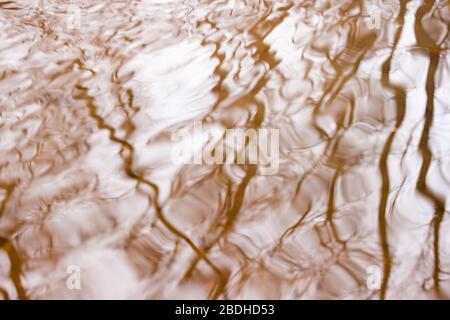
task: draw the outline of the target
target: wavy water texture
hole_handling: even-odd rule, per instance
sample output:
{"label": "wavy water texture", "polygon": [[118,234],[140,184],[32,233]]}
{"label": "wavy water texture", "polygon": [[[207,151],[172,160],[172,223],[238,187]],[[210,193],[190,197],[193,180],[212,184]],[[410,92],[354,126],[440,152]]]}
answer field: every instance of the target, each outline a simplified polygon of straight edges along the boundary
{"label": "wavy water texture", "polygon": [[[449,1],[422,0],[338,0],[175,0],[61,1],[0,1],[0,260],[0,299],[339,299],[450,299],[450,224],[447,200],[450,196],[450,106]],[[258,164],[181,164],[173,160],[171,134],[181,129],[192,130],[195,121],[201,121],[204,128],[223,132],[227,129],[279,129],[279,171],[272,175],[262,175]],[[68,286],[72,266],[80,267],[81,288]]]}

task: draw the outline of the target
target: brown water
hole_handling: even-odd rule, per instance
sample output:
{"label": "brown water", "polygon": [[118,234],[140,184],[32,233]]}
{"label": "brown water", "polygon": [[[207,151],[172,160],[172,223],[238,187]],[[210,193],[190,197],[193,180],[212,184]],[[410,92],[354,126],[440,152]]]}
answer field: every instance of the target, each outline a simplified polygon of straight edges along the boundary
{"label": "brown water", "polygon": [[[450,196],[450,106],[449,1],[405,1],[189,0],[53,1],[0,1],[0,297],[12,299],[74,298],[153,299],[165,298],[264,299],[400,299],[404,298],[443,299],[450,298],[450,224],[447,201]],[[279,171],[273,175],[261,175],[256,165],[175,165],[170,152],[170,133],[179,128],[190,128],[195,120],[213,128],[279,128]],[[79,267],[82,287],[75,289],[68,284],[72,266]]]}

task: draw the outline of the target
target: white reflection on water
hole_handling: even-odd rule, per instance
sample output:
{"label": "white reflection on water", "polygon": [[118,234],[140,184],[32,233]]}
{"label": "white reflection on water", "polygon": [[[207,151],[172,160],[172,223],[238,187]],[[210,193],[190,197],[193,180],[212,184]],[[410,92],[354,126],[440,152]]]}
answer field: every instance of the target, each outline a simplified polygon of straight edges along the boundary
{"label": "white reflection on water", "polygon": [[[447,200],[449,193],[449,80],[448,27],[450,19],[447,1],[372,1],[369,8],[365,1],[174,0],[170,1],[29,1],[0,2],[0,297],[15,299],[74,298],[152,299],[167,298],[289,299],[312,298],[448,298],[450,294],[450,244]],[[279,129],[279,167],[275,175],[262,175],[258,164],[184,164],[171,159],[171,133],[193,126],[198,120],[207,128],[232,129]],[[68,288],[68,266],[80,267],[81,289]],[[380,284],[372,281],[378,269],[381,273]]]}

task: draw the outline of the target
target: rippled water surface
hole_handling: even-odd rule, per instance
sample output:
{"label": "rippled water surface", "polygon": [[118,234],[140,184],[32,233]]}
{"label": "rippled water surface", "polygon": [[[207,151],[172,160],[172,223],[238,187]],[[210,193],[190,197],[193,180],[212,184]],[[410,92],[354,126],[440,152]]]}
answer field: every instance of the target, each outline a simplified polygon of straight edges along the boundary
{"label": "rippled water surface", "polygon": [[[148,299],[190,298],[231,299],[371,299],[388,298],[448,299],[450,295],[450,221],[447,201],[450,195],[450,105],[449,2],[427,0],[355,1],[247,0],[182,0],[60,1],[0,1],[0,298],[13,299],[81,298]],[[257,164],[180,164],[171,157],[171,132],[191,126],[201,120],[204,127],[222,130],[236,128],[279,129],[279,168],[276,174],[262,176]],[[81,287],[71,287],[72,276],[81,276]]]}

